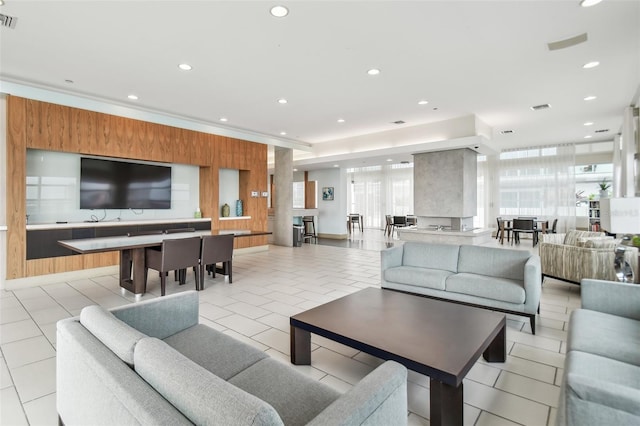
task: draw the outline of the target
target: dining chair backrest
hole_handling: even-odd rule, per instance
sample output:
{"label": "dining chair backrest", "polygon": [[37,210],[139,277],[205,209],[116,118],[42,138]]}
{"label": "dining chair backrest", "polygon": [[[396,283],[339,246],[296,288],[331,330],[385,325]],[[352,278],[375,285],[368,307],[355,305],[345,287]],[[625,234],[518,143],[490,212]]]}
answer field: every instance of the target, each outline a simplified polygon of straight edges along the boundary
{"label": "dining chair backrest", "polygon": [[349,220],[352,222],[359,222],[360,220],[360,214],[359,214],[351,213],[353,214],[349,214]]}
{"label": "dining chair backrest", "polygon": [[162,258],[160,267],[162,271],[178,270],[190,267],[198,267],[200,256],[200,237],[191,237],[187,238],[162,240]]}
{"label": "dining chair backrest", "polygon": [[533,231],[534,229],[534,220],[530,218],[528,219],[513,219],[513,230],[516,231]]}
{"label": "dining chair backrest", "polygon": [[555,218],[553,221],[551,232],[555,234],[557,230],[557,226],[558,218]]}
{"label": "dining chair backrest", "polygon": [[392,215],[385,215],[386,226],[387,225],[392,225],[393,223],[393,219]]}
{"label": "dining chair backrest", "polygon": [[406,226],[407,220],[406,216],[393,216],[393,224],[396,226]]}
{"label": "dining chair backrest", "polygon": [[234,234],[223,234],[221,235],[211,235],[202,237],[202,244],[200,257],[202,266],[231,260],[233,256]]}
{"label": "dining chair backrest", "polygon": [[406,218],[406,222],[407,226],[412,226],[417,224],[417,217],[415,216],[407,216]]}

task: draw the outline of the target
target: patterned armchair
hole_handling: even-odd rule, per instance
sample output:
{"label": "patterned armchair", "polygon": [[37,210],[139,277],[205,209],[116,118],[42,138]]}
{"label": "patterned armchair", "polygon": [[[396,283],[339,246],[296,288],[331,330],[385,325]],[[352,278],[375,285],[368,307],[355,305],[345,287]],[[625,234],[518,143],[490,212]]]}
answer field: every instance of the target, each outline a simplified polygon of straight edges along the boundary
{"label": "patterned armchair", "polygon": [[[579,284],[583,278],[588,278],[617,281],[614,267],[615,247],[619,245],[620,241],[611,237],[607,237],[601,232],[577,231],[573,230],[565,234],[543,234],[539,247],[539,253],[541,260],[542,275],[562,280]],[[630,264],[634,272],[634,281],[639,282],[640,271],[638,267],[638,248],[628,247],[624,257]]]}

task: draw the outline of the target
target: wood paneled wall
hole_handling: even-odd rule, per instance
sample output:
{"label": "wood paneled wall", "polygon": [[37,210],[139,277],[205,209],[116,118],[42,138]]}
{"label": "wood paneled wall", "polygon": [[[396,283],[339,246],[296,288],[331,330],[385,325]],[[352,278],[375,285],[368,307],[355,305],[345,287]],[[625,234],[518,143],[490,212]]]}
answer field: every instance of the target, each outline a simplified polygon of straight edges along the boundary
{"label": "wood paneled wall", "polygon": [[[89,268],[114,265],[118,262],[117,252],[32,260],[26,261],[26,150],[30,148],[128,159],[200,165],[200,208],[204,217],[212,217],[212,229],[238,229],[267,230],[267,198],[250,198],[251,191],[266,191],[267,163],[267,145],[256,143],[74,108],[12,96],[8,96],[7,103],[7,279],[17,278]],[[245,215],[251,216],[251,220],[219,221],[219,168],[240,169],[239,197],[243,200]],[[267,245],[267,236],[236,238],[235,248]]]}

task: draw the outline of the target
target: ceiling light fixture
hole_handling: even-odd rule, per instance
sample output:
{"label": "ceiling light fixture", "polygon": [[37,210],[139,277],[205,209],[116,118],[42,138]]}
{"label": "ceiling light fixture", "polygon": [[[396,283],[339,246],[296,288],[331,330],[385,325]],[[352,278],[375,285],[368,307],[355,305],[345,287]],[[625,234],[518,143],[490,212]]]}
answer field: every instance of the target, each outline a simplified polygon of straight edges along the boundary
{"label": "ceiling light fixture", "polygon": [[585,101],[589,101],[597,99],[597,97],[592,95],[589,95],[584,98]]}
{"label": "ceiling light fixture", "polygon": [[4,5],[4,1],[2,0],[0,0],[0,6],[3,6]]}
{"label": "ceiling light fixture", "polygon": [[283,136],[287,134],[285,131],[281,131],[280,134],[281,135]]}
{"label": "ceiling light fixture", "polygon": [[129,96],[128,94],[128,99],[133,100],[137,100],[139,99],[138,96],[131,94]]}
{"label": "ceiling light fixture", "polygon": [[280,18],[284,17],[288,15],[289,11],[285,6],[277,5],[278,6],[273,6],[270,10],[271,15],[275,17]]}
{"label": "ceiling light fixture", "polygon": [[390,158],[385,161],[389,162],[392,162],[394,160]]}
{"label": "ceiling light fixture", "polygon": [[585,7],[590,7],[595,5],[601,2],[603,0],[581,0],[580,2],[580,6]]}
{"label": "ceiling light fixture", "polygon": [[584,126],[590,126],[594,124],[593,122],[586,122],[585,121]]}
{"label": "ceiling light fixture", "polygon": [[367,72],[367,74],[373,76],[378,75],[380,74],[380,70],[375,68],[371,69],[370,68]]}
{"label": "ceiling light fixture", "polygon": [[183,63],[181,64],[178,65],[178,66],[181,70],[188,71],[192,70],[192,66],[188,65],[190,64]]}
{"label": "ceiling light fixture", "polygon": [[338,164],[334,164],[334,165],[332,166],[336,168],[340,166]]}
{"label": "ceiling light fixture", "polygon": [[225,117],[222,117],[218,120],[222,122],[226,122],[229,120]]}
{"label": "ceiling light fixture", "polygon": [[282,98],[280,99],[278,99],[278,103],[281,104],[286,104],[289,102],[286,99]]}
{"label": "ceiling light fixture", "polygon": [[599,61],[592,61],[583,65],[584,70],[585,69],[589,69],[597,67],[600,64]]}
{"label": "ceiling light fixture", "polygon": [[336,121],[339,123],[344,123],[345,121],[345,120],[341,118]]}
{"label": "ceiling light fixture", "polygon": [[418,103],[418,105],[424,105],[428,104],[428,101],[426,100],[420,100]]}
{"label": "ceiling light fixture", "polygon": [[587,135],[583,137],[586,139],[592,138],[592,135]]}

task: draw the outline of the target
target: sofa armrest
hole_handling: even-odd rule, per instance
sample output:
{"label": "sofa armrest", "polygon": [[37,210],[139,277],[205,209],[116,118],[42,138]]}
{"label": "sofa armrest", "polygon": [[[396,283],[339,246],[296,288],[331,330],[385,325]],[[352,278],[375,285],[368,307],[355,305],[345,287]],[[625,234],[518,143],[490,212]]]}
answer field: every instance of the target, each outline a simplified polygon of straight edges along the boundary
{"label": "sofa armrest", "polygon": [[601,280],[585,279],[581,281],[581,298],[582,308],[601,312],[624,317],[636,320],[640,320],[640,285]]}
{"label": "sofa armrest", "polygon": [[407,425],[407,368],[394,361],[386,361],[316,416],[308,425],[312,426],[329,425],[339,425],[343,426],[350,425]]}
{"label": "sofa armrest", "polygon": [[403,246],[395,246],[381,251],[381,269],[383,272],[387,269],[393,267],[402,266]]}
{"label": "sofa armrest", "polygon": [[540,302],[542,285],[541,262],[539,255],[532,255],[525,264],[524,271],[524,285],[526,297],[525,304],[527,311],[532,312],[536,311]]}
{"label": "sofa armrest", "polygon": [[110,310],[114,316],[148,336],[163,339],[195,325],[199,323],[199,299],[198,292],[191,290],[119,307]]}

